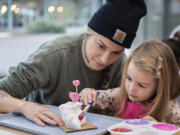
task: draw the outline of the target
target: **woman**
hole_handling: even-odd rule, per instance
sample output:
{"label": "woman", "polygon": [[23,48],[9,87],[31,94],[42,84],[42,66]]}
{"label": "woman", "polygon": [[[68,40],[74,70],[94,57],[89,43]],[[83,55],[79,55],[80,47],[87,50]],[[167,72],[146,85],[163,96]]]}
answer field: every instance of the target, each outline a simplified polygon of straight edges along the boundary
{"label": "woman", "polygon": [[10,68],[9,75],[1,80],[0,85],[0,98],[0,106],[1,104],[0,112],[21,112],[29,119],[41,126],[45,126],[45,122],[52,125],[62,124],[63,123],[59,117],[54,113],[46,108],[33,103],[28,102],[20,99],[28,96],[27,100],[43,104],[47,104],[58,105],[66,102],[69,100],[68,95],[69,91],[74,91],[71,81],[77,79],[81,81],[80,90],[87,87],[98,89],[105,89],[119,86],[121,79],[121,72],[125,58],[123,52],[124,48],[130,48],[132,42],[135,36],[140,20],[146,13],[146,7],[143,0],[116,0],[110,1],[110,0],[100,8],[93,16],[88,24],[89,29],[87,34],[83,34],[79,36],[60,38],[50,42],[46,43],[43,45],[29,57],[27,61],[21,63],[16,67]]}

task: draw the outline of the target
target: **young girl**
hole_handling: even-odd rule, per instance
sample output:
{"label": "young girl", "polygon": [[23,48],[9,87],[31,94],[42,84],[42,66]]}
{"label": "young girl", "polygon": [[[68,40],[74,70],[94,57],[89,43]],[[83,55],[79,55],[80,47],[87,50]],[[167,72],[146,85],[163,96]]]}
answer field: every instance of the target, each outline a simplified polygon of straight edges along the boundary
{"label": "young girl", "polygon": [[96,108],[105,109],[109,109],[117,112],[116,115],[121,118],[127,119],[132,118],[142,118],[148,120],[153,120],[171,122],[177,122],[180,118],[180,111],[171,100],[175,99],[180,93],[180,79],[178,73],[178,66],[175,59],[173,54],[170,48],[161,41],[150,41],[144,43],[134,50],[128,59],[126,63],[123,71],[122,82],[120,88],[111,89],[107,91],[100,90],[100,95],[96,97],[96,91],[92,89],[88,88],[84,89],[81,93],[81,97],[80,99],[85,105],[93,100],[96,101]]}

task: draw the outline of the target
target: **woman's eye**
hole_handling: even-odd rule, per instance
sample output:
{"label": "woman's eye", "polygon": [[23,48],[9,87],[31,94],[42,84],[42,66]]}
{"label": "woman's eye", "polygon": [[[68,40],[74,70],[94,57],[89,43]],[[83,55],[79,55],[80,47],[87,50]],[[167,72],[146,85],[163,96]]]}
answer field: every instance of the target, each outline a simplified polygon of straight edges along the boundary
{"label": "woman's eye", "polygon": [[113,54],[117,55],[121,54],[121,52],[113,52]]}
{"label": "woman's eye", "polygon": [[99,48],[104,48],[104,46],[99,43],[98,42]]}

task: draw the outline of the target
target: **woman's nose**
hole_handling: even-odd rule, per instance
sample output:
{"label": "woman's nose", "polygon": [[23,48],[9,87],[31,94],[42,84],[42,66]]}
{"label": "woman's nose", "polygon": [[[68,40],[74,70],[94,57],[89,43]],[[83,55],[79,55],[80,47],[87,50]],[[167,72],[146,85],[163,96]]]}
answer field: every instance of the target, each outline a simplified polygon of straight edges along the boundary
{"label": "woman's nose", "polygon": [[108,65],[108,64],[110,60],[110,54],[107,52],[105,52],[101,57],[101,61],[103,65]]}

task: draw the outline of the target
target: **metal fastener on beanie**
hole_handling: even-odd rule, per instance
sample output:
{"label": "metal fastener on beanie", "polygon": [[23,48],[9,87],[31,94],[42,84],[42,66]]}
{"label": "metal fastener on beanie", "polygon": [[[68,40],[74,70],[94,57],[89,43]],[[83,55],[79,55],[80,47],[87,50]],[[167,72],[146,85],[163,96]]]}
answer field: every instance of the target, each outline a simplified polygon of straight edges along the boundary
{"label": "metal fastener on beanie", "polygon": [[126,48],[130,48],[133,41],[136,35],[136,34],[139,24],[141,18],[146,15],[147,10],[146,7],[144,0],[108,0],[100,9],[96,11],[96,12],[92,17],[88,24],[88,28],[89,27],[96,32],[104,36],[114,42]]}

